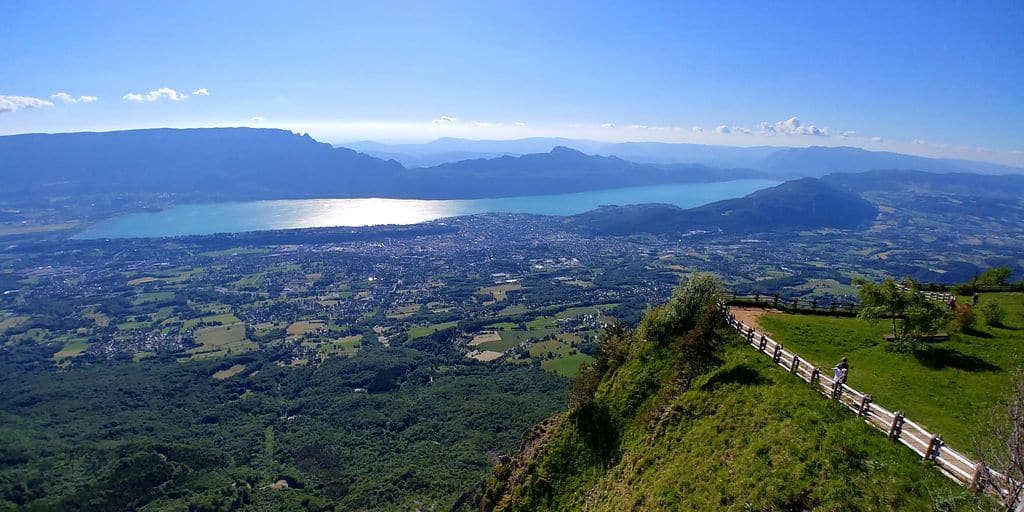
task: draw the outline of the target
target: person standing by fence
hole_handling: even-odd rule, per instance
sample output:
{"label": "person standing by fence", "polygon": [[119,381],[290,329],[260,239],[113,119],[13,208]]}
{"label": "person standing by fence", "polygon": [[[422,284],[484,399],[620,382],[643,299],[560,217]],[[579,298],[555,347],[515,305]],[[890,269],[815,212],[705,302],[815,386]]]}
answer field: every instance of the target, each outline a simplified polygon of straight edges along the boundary
{"label": "person standing by fence", "polygon": [[832,392],[834,397],[838,395],[839,391],[847,380],[849,368],[847,357],[842,357],[840,362],[833,368],[834,373],[833,378]]}

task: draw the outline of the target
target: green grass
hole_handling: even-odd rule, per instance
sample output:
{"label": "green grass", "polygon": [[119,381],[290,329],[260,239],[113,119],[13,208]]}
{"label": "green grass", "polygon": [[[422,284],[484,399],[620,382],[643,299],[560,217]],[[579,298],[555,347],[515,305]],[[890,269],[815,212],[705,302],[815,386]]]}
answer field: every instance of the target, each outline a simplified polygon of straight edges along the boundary
{"label": "green grass", "polygon": [[458,322],[456,321],[451,321],[449,322],[439,323],[426,326],[414,327],[409,330],[408,335],[409,339],[413,340],[431,335],[436,332],[457,326]]}
{"label": "green grass", "polygon": [[320,343],[318,347],[318,351],[327,355],[341,355],[350,356],[355,354],[361,347],[363,340],[363,335],[355,335],[327,342]]}
{"label": "green grass", "polygon": [[554,372],[570,378],[575,377],[578,373],[580,366],[583,364],[593,360],[591,356],[579,353],[574,355],[569,355],[557,358],[542,361],[541,367],[548,371]]}
{"label": "green grass", "polygon": [[203,328],[194,332],[195,341],[201,345],[192,350],[192,358],[197,359],[202,359],[246,352],[256,349],[257,345],[245,338],[245,326],[241,323],[236,324]]}
{"label": "green grass", "polygon": [[739,511],[760,510],[888,511],[989,510],[993,504],[950,481],[911,451],[888,440],[885,436],[744,345],[727,347],[724,365],[699,378],[689,391],[682,392],[673,383],[672,350],[647,344],[634,344],[629,360],[614,374],[606,375],[598,387],[593,406],[581,412],[567,411],[545,433],[527,464],[498,467],[497,476],[487,483],[487,498],[498,501],[497,511],[562,510],[620,511],[705,510]]}
{"label": "green grass", "polygon": [[546,316],[542,316],[544,317],[539,317],[530,321],[526,322],[526,326],[528,330],[535,330],[546,329],[554,327],[554,318]]}
{"label": "green grass", "polygon": [[208,323],[213,323],[221,325],[226,325],[240,322],[240,319],[232,313],[224,313],[222,314],[214,315],[205,317],[187,320],[183,322],[182,329],[187,330],[191,329],[199,323],[201,322]]}
{"label": "green grass", "polygon": [[568,308],[556,314],[555,318],[560,319],[573,318],[590,314],[601,314],[616,308],[620,304],[616,304],[605,304],[594,306],[588,306]]}
{"label": "green grass", "polygon": [[168,291],[161,292],[150,292],[138,294],[132,301],[132,305],[138,305],[172,300],[174,297],[174,292]]}
{"label": "green grass", "polygon": [[87,341],[81,340],[76,340],[65,344],[62,349],[62,350],[54,354],[52,358],[55,360],[59,360],[77,356],[84,352],[91,345]]}
{"label": "green grass", "polygon": [[30,318],[26,316],[9,316],[0,321],[0,333],[2,333],[9,329],[16,327]]}
{"label": "green grass", "polygon": [[527,312],[528,310],[526,306],[521,304],[513,304],[515,305],[510,305],[504,308],[497,313],[500,316],[519,315]]}
{"label": "green grass", "polygon": [[148,329],[152,326],[152,322],[148,321],[136,321],[134,322],[126,322],[118,324],[116,328],[119,330]]}
{"label": "green grass", "polygon": [[850,361],[849,385],[871,395],[877,403],[891,410],[902,410],[910,419],[923,425],[958,449],[969,452],[975,444],[975,438],[984,435],[987,422],[1003,397],[1008,396],[1014,373],[1024,362],[1024,294],[984,294],[980,304],[995,300],[1008,311],[1006,328],[980,327],[977,335],[951,333],[950,341],[928,344],[919,355],[902,354],[888,351],[882,337],[891,331],[891,324],[884,321],[873,323],[859,319],[803,315],[773,314],[762,317],[759,321],[772,337],[814,364],[828,369],[845,355]]}
{"label": "green grass", "polygon": [[527,331],[499,331],[500,341],[484,343],[476,347],[478,350],[485,351],[503,352],[531,338],[541,339],[547,335],[556,333],[554,329],[549,328]]}

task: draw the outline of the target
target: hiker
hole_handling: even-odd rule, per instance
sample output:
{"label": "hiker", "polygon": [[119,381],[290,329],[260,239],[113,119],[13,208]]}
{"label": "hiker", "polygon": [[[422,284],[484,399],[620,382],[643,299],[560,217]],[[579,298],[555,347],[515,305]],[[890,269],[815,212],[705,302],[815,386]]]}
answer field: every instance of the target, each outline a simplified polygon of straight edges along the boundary
{"label": "hiker", "polygon": [[979,293],[978,292],[974,292],[972,298],[972,307],[976,307],[978,304],[980,297]]}
{"label": "hiker", "polygon": [[956,307],[956,297],[954,296],[950,296],[947,303],[948,308],[950,311],[954,311]]}
{"label": "hiker", "polygon": [[842,357],[840,362],[833,368],[834,372],[832,390],[833,396],[837,395],[842,386],[847,380],[849,368],[847,357]]}

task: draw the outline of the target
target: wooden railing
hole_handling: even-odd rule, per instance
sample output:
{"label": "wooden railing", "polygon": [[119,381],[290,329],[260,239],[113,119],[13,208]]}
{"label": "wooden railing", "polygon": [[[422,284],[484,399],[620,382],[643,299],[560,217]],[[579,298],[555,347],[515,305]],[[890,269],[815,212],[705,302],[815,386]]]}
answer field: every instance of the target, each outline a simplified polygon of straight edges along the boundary
{"label": "wooden railing", "polygon": [[844,314],[854,315],[859,311],[860,305],[854,302],[828,299],[783,298],[777,293],[752,293],[740,294],[733,292],[726,296],[730,304],[740,305],[745,303],[765,306],[788,311],[801,311],[821,313]]}
{"label": "wooden railing", "polygon": [[[891,411],[873,401],[871,396],[843,384],[836,386],[830,372],[824,371],[785,348],[782,344],[738,320],[727,307],[723,306],[728,325],[741,334],[749,345],[772,358],[773,362],[811,385],[820,392],[852,411],[868,423],[909,448],[926,460],[932,461],[943,474],[957,482],[976,490],[999,488],[999,499],[1008,509],[1021,504],[1018,496],[1014,496],[1008,489],[1013,488],[1002,474],[946,445],[941,436],[930,432],[920,425],[910,420],[900,411]],[[985,483],[997,483],[992,486]]]}
{"label": "wooden railing", "polygon": [[[932,291],[918,290],[918,292],[922,294],[926,297],[933,300],[940,302],[944,304],[948,304],[953,297],[951,293]],[[904,291],[909,291],[910,289],[906,286],[902,284],[897,284],[898,288]]]}

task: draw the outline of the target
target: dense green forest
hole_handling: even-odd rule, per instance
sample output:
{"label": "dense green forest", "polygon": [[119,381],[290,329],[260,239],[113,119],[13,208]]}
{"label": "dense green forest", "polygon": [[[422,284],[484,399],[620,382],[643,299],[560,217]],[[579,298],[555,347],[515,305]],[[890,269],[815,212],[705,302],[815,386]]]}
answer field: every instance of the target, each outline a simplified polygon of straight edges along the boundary
{"label": "dense green forest", "polygon": [[415,349],[367,349],[350,358],[333,358],[316,367],[289,367],[278,363],[284,359],[271,350],[225,360],[181,364],[172,359],[153,359],[134,364],[91,365],[58,372],[32,364],[44,348],[29,343],[11,348],[0,365],[0,510],[337,510],[444,509],[471,483],[485,477],[495,454],[512,451],[528,428],[564,405],[565,380],[533,366],[475,364],[448,350],[446,332],[416,341]]}
{"label": "dense green forest", "polygon": [[569,409],[537,426],[517,457],[504,460],[477,490],[464,496],[458,505],[461,510],[511,511],[544,510],[985,510],[995,504],[956,485],[910,451],[892,442],[835,404],[822,399],[818,393],[728,335],[714,306],[719,283],[705,274],[679,289],[667,305],[650,310],[637,330],[613,332],[602,341],[599,358],[573,382]]}

